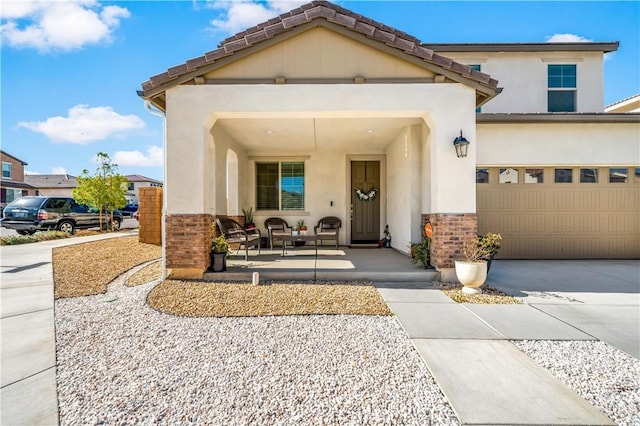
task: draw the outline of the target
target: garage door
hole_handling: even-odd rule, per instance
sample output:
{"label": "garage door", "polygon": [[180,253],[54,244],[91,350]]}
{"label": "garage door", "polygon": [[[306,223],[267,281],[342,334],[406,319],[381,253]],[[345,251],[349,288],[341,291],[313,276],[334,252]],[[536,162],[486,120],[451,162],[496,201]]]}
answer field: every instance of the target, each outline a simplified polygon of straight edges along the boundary
{"label": "garage door", "polygon": [[504,259],[547,259],[640,258],[640,168],[630,167],[564,167],[542,168],[520,166],[511,168],[478,168],[476,174],[478,226],[480,235],[489,232],[500,233],[503,237],[503,248],[498,257]]}

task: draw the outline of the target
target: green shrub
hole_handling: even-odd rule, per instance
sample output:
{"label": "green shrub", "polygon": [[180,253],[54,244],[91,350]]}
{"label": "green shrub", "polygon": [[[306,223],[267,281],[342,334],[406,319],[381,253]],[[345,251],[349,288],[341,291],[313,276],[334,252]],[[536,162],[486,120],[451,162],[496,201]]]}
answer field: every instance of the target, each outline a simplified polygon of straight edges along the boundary
{"label": "green shrub", "polygon": [[32,243],[51,240],[62,239],[69,237],[67,233],[59,231],[47,231],[43,232],[39,232],[32,235],[20,236],[22,235],[12,236],[7,236],[0,238],[0,245],[15,245]]}

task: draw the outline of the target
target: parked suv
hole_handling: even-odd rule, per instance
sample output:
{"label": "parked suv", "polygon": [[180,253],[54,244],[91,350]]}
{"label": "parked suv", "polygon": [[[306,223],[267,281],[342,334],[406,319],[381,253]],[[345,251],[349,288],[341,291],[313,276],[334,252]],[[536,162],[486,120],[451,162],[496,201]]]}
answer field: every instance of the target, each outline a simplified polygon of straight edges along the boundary
{"label": "parked suv", "polygon": [[[70,197],[26,196],[17,199],[6,206],[3,213],[3,217],[0,222],[0,226],[15,230],[21,235],[29,235],[41,230],[58,230],[69,233],[73,233],[77,229],[100,227],[100,215],[97,210],[78,203]],[[118,229],[122,221],[122,214],[118,211],[114,211],[114,227]],[[102,226],[110,226],[111,214],[102,213]]]}

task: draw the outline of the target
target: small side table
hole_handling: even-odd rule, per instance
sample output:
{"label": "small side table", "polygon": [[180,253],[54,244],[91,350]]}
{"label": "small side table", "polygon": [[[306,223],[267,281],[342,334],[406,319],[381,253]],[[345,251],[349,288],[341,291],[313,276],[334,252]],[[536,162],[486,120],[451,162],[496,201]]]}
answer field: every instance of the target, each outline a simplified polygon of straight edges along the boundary
{"label": "small side table", "polygon": [[303,241],[308,242],[314,241],[315,247],[315,255],[317,258],[317,248],[318,236],[315,234],[310,234],[302,235],[282,235],[282,248],[283,246],[282,257],[286,256],[286,250],[287,242]]}

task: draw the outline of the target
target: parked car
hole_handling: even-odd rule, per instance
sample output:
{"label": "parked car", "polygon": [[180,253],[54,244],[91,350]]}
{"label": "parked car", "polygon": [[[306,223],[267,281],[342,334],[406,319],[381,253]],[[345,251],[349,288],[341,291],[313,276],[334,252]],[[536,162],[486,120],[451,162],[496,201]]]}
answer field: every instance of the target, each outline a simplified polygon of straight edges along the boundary
{"label": "parked car", "polygon": [[113,210],[113,227],[115,230],[119,230],[121,226],[124,219],[124,216],[122,211],[118,210]]}
{"label": "parked car", "polygon": [[[3,213],[3,217],[0,221],[0,226],[15,230],[21,235],[31,235],[37,231],[52,230],[58,230],[72,234],[77,229],[86,229],[100,226],[100,214],[97,210],[78,203],[70,197],[36,196],[26,196],[15,200],[6,206]],[[110,227],[111,215],[107,213],[102,213],[102,221],[103,227]],[[114,225],[118,230],[123,220],[122,214],[117,212],[114,216]]]}
{"label": "parked car", "polygon": [[133,216],[136,211],[138,211],[138,205],[136,204],[128,204],[128,205],[121,209],[123,215],[128,216]]}
{"label": "parked car", "polygon": [[139,221],[139,211],[136,211],[133,215],[136,220]]}

